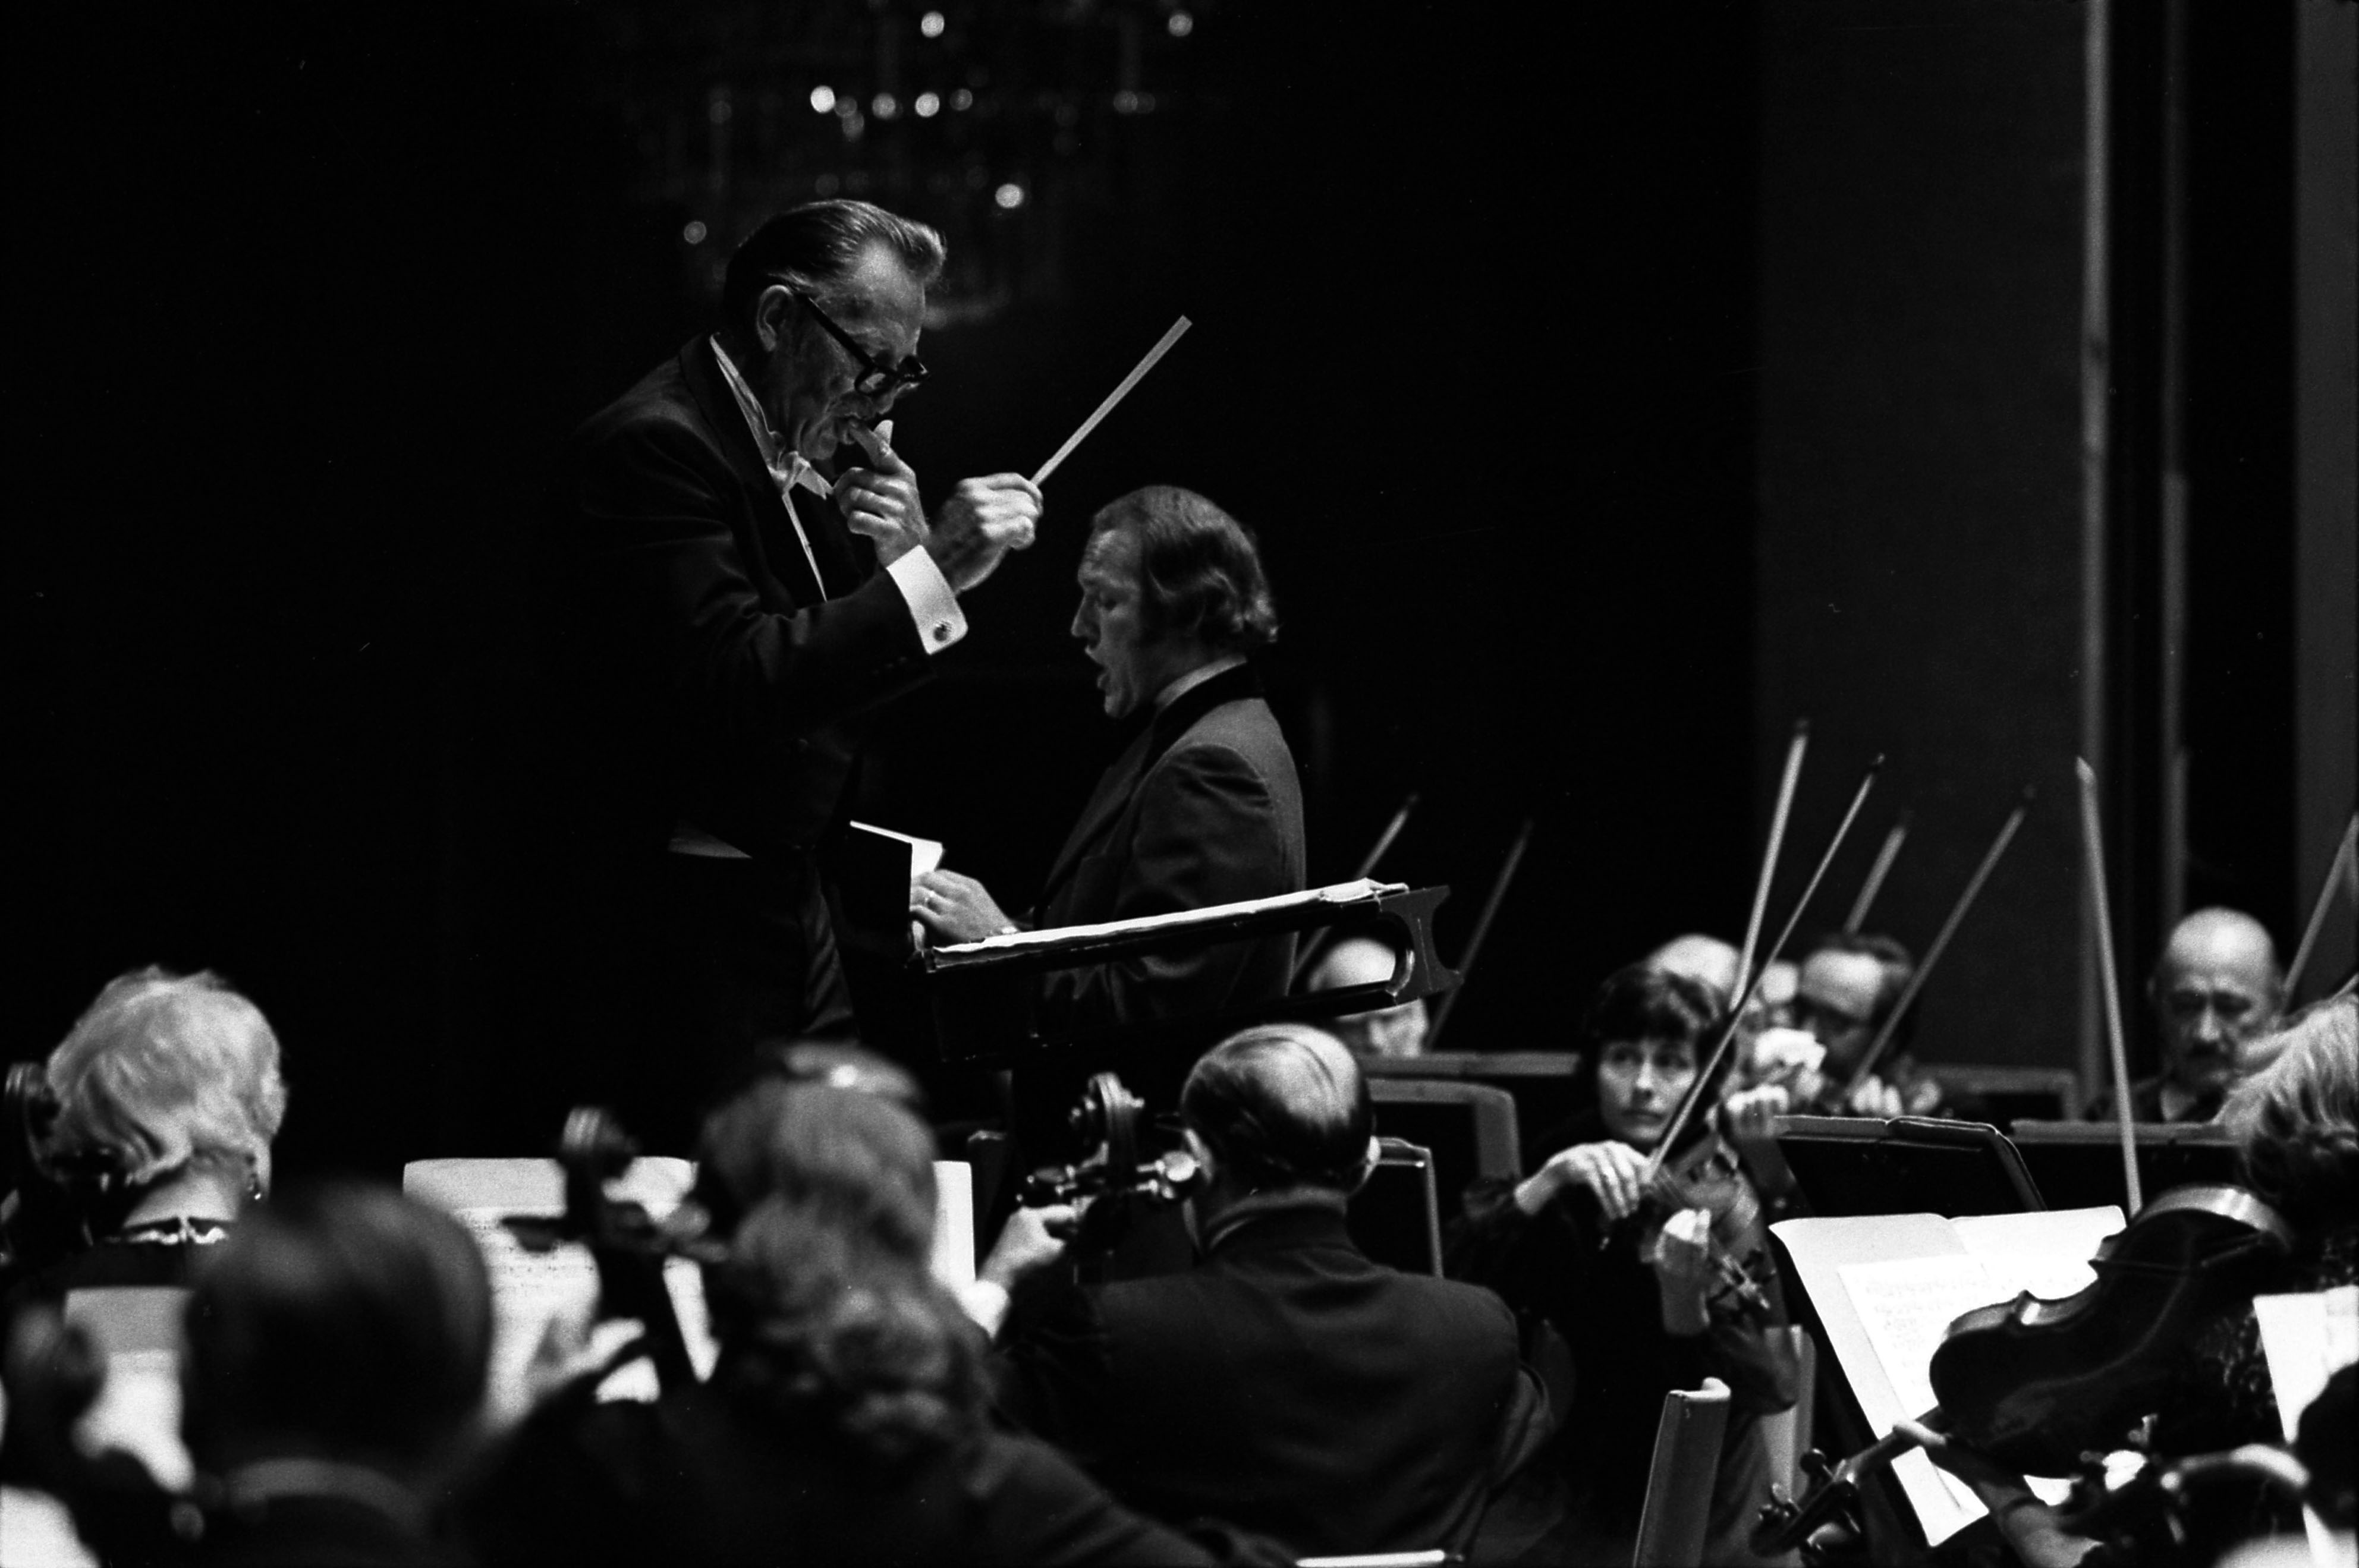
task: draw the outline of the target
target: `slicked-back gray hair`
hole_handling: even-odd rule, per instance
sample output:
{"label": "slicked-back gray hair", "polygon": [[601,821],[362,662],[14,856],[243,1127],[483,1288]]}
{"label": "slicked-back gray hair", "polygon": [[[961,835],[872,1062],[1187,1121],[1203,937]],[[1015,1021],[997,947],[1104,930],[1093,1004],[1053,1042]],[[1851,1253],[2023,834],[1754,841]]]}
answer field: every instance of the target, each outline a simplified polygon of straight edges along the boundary
{"label": "slicked-back gray hair", "polygon": [[728,265],[722,298],[725,319],[739,329],[750,325],[756,303],[766,287],[781,280],[791,281],[817,295],[825,308],[857,320],[865,313],[866,300],[841,286],[871,247],[883,246],[906,267],[919,287],[929,286],[940,276],[947,255],[941,234],[929,226],[858,200],[831,200],[799,206],[769,218],[741,243]]}

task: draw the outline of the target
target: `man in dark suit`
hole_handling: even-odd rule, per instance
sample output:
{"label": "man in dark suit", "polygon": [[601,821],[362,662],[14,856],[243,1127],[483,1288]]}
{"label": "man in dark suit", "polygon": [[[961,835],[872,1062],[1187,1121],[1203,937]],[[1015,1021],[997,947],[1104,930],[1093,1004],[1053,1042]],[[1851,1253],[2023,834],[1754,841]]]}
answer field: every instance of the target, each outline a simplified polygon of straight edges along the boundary
{"label": "man in dark suit", "polygon": [[[1017,1211],[983,1274],[1014,1297],[999,1337],[1003,1410],[1028,1430],[1060,1445],[1126,1504],[1160,1518],[1219,1517],[1310,1555],[1467,1548],[1487,1509],[1549,1434],[1548,1400],[1519,1359],[1516,1320],[1499,1297],[1476,1286],[1397,1272],[1368,1260],[1347,1234],[1344,1207],[1375,1162],[1372,1104],[1355,1059],[1333,1037],[1299,1023],[1254,1027],[1218,1044],[1194,1066],[1181,1098],[1187,1141],[1206,1175],[1189,1206],[1203,1259],[1188,1272],[1083,1288],[1038,1265],[1056,1256],[1056,1211]],[[995,1303],[970,1300],[979,1318],[995,1316]]]}
{"label": "man in dark suit", "polygon": [[[1104,773],[1051,866],[1028,925],[1050,927],[1122,920],[1300,891],[1307,876],[1300,786],[1289,750],[1265,699],[1248,656],[1275,638],[1277,619],[1252,535],[1213,503],[1188,491],[1158,485],[1124,495],[1097,513],[1078,576],[1082,599],[1071,629],[1086,645],[1110,719],[1144,719],[1135,740]],[[1281,935],[1109,962],[1049,975],[1037,1000],[1036,1022],[1044,1037],[1079,1044],[1059,1068],[1018,1071],[1018,1135],[1062,1115],[1086,1068],[1114,1063],[1150,1106],[1169,1109],[1205,1034],[1162,1029],[1170,1021],[1234,1011],[1285,996],[1293,965],[1294,938]],[[966,942],[1018,927],[974,879],[943,870],[918,879],[910,910],[940,940]],[[1114,1053],[1114,1039],[1152,1032],[1154,1044]]]}
{"label": "man in dark suit", "polygon": [[665,1144],[684,1144],[702,1095],[760,1041],[849,1033],[850,1012],[829,909],[828,864],[870,708],[923,678],[930,659],[964,635],[958,599],[1033,537],[1038,491],[1015,473],[963,481],[929,521],[882,417],[925,376],[914,351],[943,246],[934,231],[864,203],[824,200],[772,217],[738,248],[726,273],[721,330],[690,342],[573,435],[549,492],[540,548],[541,888],[556,971],[539,1022],[560,1048],[532,1065],[530,1086],[562,1100],[587,1092],[625,1096],[636,1129]]}

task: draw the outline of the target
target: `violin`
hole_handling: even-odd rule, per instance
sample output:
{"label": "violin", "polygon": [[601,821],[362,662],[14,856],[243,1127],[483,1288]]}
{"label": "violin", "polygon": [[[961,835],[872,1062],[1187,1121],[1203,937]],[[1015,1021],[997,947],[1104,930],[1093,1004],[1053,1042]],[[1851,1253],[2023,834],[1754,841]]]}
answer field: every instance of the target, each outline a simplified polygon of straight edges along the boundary
{"label": "violin", "polygon": [[[2093,1282],[2071,1297],[2049,1302],[2021,1292],[2010,1303],[1977,1309],[1953,1321],[1933,1357],[1930,1376],[1939,1404],[1921,1422],[2025,1475],[2064,1476],[2088,1474],[2092,1457],[2122,1446],[2168,1385],[2189,1342],[2223,1314],[2249,1300],[2292,1246],[2293,1234],[2274,1210],[2245,1188],[2192,1184],[2163,1195],[2099,1249]],[[1916,1445],[1897,1431],[1837,1464],[1814,1452],[1802,1461],[1813,1486],[1799,1502],[1775,1485],[1750,1541],[1756,1553],[1775,1556],[1802,1544],[1823,1526],[1854,1515],[1860,1482]]]}
{"label": "violin", "polygon": [[1658,1253],[1662,1227],[1674,1214],[1701,1208],[1711,1217],[1705,1252],[1715,1281],[1707,1295],[1708,1305],[1723,1313],[1743,1309],[1767,1318],[1772,1313],[1771,1304],[1759,1281],[1767,1263],[1767,1235],[1757,1195],[1745,1176],[1738,1153],[1718,1132],[1706,1131],[1680,1154],[1663,1162],[1649,1181],[1634,1219],[1642,1226],[1639,1255],[1650,1263]]}

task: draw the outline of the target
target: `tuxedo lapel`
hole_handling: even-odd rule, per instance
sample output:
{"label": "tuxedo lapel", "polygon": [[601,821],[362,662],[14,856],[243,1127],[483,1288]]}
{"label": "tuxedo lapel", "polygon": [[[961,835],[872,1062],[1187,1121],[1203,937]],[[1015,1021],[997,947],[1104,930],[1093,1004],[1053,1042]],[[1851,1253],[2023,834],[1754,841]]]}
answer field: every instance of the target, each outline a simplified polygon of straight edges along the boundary
{"label": "tuxedo lapel", "polygon": [[1039,906],[1045,909],[1091,849],[1110,831],[1153,759],[1161,753],[1156,745],[1154,726],[1144,727],[1135,740],[1104,773],[1049,870],[1039,895]]}
{"label": "tuxedo lapel", "polygon": [[[734,472],[750,493],[756,525],[750,544],[762,568],[788,589],[796,605],[816,604],[830,597],[826,584],[815,579],[795,534],[795,524],[763,459],[744,415],[719,366],[710,339],[700,337],[682,349],[679,359],[685,380],[700,413],[714,432]],[[809,493],[798,499],[798,510],[822,570],[841,571],[838,586],[845,592],[866,577],[848,550],[849,535],[831,503]]]}

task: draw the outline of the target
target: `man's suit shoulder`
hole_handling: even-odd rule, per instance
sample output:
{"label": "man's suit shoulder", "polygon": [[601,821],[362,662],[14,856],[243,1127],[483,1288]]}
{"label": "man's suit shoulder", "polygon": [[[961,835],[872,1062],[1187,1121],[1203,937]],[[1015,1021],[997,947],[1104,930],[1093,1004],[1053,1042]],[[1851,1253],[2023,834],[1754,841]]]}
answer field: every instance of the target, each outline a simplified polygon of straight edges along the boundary
{"label": "man's suit shoulder", "polygon": [[1291,752],[1267,703],[1256,696],[1222,703],[1199,718],[1182,732],[1157,763],[1158,768],[1200,766],[1225,752],[1234,754],[1257,774],[1291,776],[1296,772]]}

